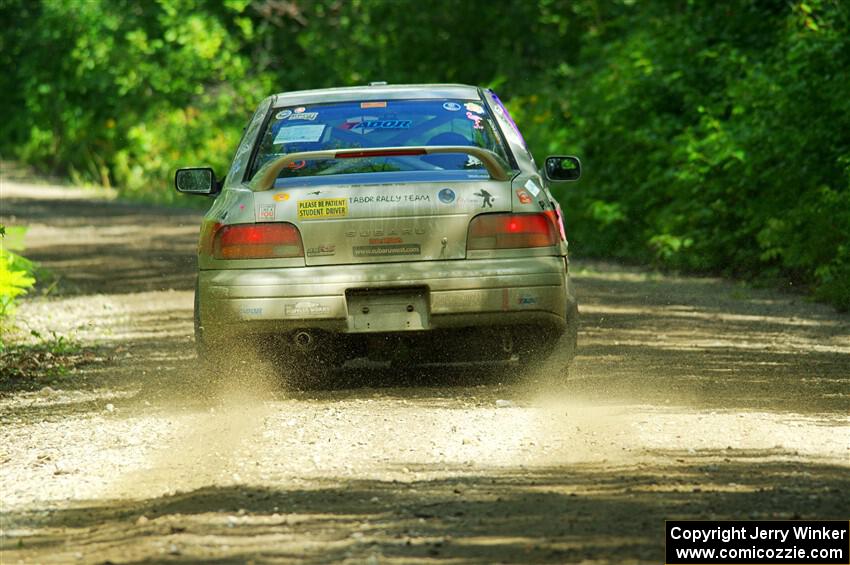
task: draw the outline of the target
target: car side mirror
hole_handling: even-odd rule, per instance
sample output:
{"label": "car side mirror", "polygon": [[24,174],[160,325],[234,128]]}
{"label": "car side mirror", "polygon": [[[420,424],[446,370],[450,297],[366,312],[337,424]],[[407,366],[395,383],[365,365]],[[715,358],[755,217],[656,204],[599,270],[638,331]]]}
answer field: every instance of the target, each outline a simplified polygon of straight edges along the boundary
{"label": "car side mirror", "polygon": [[551,181],[571,181],[578,180],[581,175],[581,162],[576,156],[548,156],[545,161],[544,173],[546,178]]}
{"label": "car side mirror", "polygon": [[218,195],[221,190],[221,183],[216,180],[214,170],[208,167],[200,167],[196,168],[182,168],[177,170],[175,174],[175,187],[178,192],[189,194],[212,196]]}

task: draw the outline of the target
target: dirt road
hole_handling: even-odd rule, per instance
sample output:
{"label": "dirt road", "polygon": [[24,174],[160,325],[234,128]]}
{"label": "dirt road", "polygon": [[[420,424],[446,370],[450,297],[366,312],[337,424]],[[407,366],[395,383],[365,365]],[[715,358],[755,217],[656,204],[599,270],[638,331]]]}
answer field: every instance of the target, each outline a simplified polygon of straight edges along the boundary
{"label": "dirt road", "polygon": [[24,302],[18,314],[25,329],[54,329],[98,352],[93,362],[45,387],[7,387],[0,395],[0,488],[2,563],[301,562],[402,563],[663,562],[663,519],[850,518],[850,318],[796,296],[756,290],[716,279],[673,277],[601,263],[577,263],[575,271],[582,312],[579,356],[566,386],[550,391],[535,383],[499,384],[480,371],[445,369],[401,373],[387,369],[348,369],[328,386],[296,393],[285,388],[265,359],[249,359],[252,378],[212,387],[197,386],[191,331],[197,212],[120,204],[77,189],[27,185],[7,178],[2,181],[2,223],[29,225],[28,254],[61,277],[58,293]]}

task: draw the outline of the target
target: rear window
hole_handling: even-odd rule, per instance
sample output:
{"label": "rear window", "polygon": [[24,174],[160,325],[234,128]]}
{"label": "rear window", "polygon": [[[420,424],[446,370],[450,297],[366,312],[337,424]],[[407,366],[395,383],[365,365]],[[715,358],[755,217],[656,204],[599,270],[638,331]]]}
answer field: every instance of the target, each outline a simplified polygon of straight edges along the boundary
{"label": "rear window", "polygon": [[[265,164],[287,154],[311,151],[387,147],[438,146],[474,146],[493,151],[507,165],[510,161],[504,141],[489,112],[480,100],[429,99],[425,100],[397,100],[317,104],[274,109],[260,138],[249,178]],[[477,158],[463,153],[415,156],[373,157],[340,160],[310,159],[297,161],[281,171],[277,178],[305,177],[342,174],[417,171],[466,171],[477,174],[485,168]]]}

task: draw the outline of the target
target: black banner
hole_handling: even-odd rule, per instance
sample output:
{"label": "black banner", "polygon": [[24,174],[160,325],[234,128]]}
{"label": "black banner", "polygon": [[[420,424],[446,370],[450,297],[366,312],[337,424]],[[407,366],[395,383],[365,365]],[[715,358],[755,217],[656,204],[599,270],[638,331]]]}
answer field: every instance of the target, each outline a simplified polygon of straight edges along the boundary
{"label": "black banner", "polygon": [[813,565],[850,565],[850,521],[817,521],[789,520],[785,521],[666,521],[666,565],[693,565],[712,564],[759,565],[790,564]]}

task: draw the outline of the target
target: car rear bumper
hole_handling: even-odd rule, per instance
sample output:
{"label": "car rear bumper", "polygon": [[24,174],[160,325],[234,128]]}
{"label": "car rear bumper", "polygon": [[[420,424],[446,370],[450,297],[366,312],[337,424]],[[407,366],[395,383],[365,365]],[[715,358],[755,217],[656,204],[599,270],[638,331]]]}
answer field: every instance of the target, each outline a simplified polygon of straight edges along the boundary
{"label": "car rear bumper", "polygon": [[502,259],[392,263],[276,269],[205,270],[199,273],[200,321],[206,332],[216,326],[217,333],[243,330],[261,333],[313,329],[342,333],[360,332],[352,321],[350,298],[352,291],[359,293],[409,289],[424,293],[424,304],[427,309],[426,329],[437,329],[480,326],[541,325],[566,326],[567,302],[574,300],[562,256]]}

